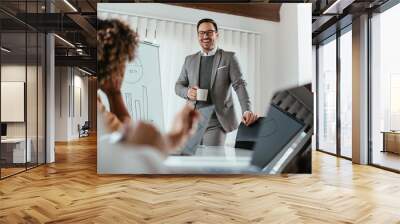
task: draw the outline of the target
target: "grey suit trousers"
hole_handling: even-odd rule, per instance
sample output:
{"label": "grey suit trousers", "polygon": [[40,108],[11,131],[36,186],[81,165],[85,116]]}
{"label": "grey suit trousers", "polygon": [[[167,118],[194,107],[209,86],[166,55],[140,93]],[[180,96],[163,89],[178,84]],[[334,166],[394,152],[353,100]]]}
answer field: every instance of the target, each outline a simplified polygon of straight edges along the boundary
{"label": "grey suit trousers", "polygon": [[226,133],[223,128],[215,114],[214,112],[212,116],[210,119],[209,123],[202,140],[200,145],[213,146],[222,146],[225,144],[226,134]]}

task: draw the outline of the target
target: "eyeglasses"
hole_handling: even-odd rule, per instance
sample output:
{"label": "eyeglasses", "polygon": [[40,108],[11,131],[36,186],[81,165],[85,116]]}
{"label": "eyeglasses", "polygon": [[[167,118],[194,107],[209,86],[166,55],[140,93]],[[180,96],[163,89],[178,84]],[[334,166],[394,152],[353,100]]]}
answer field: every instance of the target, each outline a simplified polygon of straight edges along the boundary
{"label": "eyeglasses", "polygon": [[198,31],[198,35],[201,36],[205,36],[203,35],[207,34],[207,36],[209,36],[215,33],[217,31],[213,30],[210,30],[206,31]]}

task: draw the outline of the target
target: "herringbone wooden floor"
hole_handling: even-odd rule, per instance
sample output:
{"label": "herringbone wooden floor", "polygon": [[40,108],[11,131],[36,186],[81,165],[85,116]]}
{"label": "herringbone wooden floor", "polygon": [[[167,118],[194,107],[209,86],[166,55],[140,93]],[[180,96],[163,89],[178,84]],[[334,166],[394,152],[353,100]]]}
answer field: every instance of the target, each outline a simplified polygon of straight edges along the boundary
{"label": "herringbone wooden floor", "polygon": [[92,137],[67,144],[57,144],[56,163],[40,167],[7,179],[0,181],[0,223],[174,223],[353,223],[400,223],[400,175],[367,166],[352,165],[350,161],[336,158],[316,151],[313,155],[313,175],[265,176],[97,176],[96,171],[96,140]]}

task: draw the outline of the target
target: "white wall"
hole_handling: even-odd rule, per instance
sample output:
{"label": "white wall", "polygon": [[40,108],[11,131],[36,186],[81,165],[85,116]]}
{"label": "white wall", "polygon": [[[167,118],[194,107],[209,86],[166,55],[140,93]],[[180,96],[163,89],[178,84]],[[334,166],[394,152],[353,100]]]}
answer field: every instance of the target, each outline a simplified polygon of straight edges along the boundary
{"label": "white wall", "polygon": [[281,18],[278,35],[278,47],[277,52],[279,56],[278,67],[279,72],[275,76],[275,84],[280,88],[284,88],[295,85],[309,83],[312,81],[312,64],[311,55],[312,51],[311,20],[311,3],[305,4],[283,4],[280,13]]}
{"label": "white wall", "polygon": [[[14,64],[10,64],[6,65],[1,65],[1,81],[12,81],[23,82],[28,85],[27,88],[27,109],[27,122],[8,122],[7,133],[8,137],[25,137],[25,127],[27,124],[28,132],[28,138],[32,134],[37,132],[36,121],[37,123],[37,115],[36,111],[37,107],[36,86],[37,81],[36,78],[36,66],[29,66]],[[28,75],[28,83],[25,79],[26,71]],[[1,108],[1,110],[7,110],[7,108]],[[38,105],[40,107],[44,105]]]}
{"label": "white wall", "polygon": [[68,67],[55,67],[55,75],[55,112],[54,114],[55,118],[55,141],[66,141],[68,138],[68,128],[67,121],[66,117],[68,117],[68,96],[69,76],[64,74],[68,74]]}
{"label": "white wall", "polygon": [[[25,77],[26,73],[26,69],[30,70],[33,68],[31,67],[26,68],[25,65],[17,65],[19,64],[14,65],[10,64],[11,65],[2,65],[1,68],[1,80],[4,81],[15,81],[24,82],[26,83]],[[24,122],[12,122],[7,124],[7,137],[25,137],[25,131],[26,123]],[[1,108],[1,110],[7,110],[7,108]]]}
{"label": "white wall", "polygon": [[[287,88],[291,86],[300,85],[314,82],[315,70],[311,69],[315,67],[315,63],[313,60],[312,42],[311,11],[311,3],[306,3],[304,4],[282,4],[280,15],[280,20],[279,31],[277,34],[278,47],[277,48],[278,58],[277,66],[278,71],[271,79],[276,87],[269,93],[268,97],[271,97],[275,89],[280,89]],[[313,137],[313,148],[315,148],[315,134]],[[315,94],[315,85],[313,85],[313,91]]]}
{"label": "white wall", "polygon": [[312,5],[310,2],[305,4],[297,4],[298,10],[297,20],[298,26],[297,25],[298,32],[297,30],[298,36],[298,44],[299,52],[298,50],[299,68],[299,85],[304,84],[312,82],[313,72],[312,61],[312,26],[306,24],[310,24],[310,21],[312,21],[312,14],[311,9]]}
{"label": "white wall", "polygon": [[[56,67],[55,72],[56,76],[55,81],[55,141],[69,141],[78,138],[78,124],[83,125],[88,119],[88,78],[84,76],[79,70],[69,67]],[[81,93],[81,104],[79,102],[78,91],[80,87]],[[79,103],[82,106],[82,114],[79,113]]]}
{"label": "white wall", "polygon": [[278,39],[276,53],[279,59],[277,65],[278,72],[272,75],[274,76],[273,83],[279,88],[283,88],[287,86],[295,86],[298,82],[299,64],[298,53],[299,55],[298,39],[297,8],[297,4],[283,4],[280,13],[281,19],[279,29],[277,33]]}

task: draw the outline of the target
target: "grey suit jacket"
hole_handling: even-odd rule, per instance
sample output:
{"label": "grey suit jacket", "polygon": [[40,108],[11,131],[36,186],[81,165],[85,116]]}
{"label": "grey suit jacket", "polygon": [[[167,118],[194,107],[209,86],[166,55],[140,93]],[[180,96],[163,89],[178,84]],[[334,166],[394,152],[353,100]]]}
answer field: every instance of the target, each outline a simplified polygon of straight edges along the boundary
{"label": "grey suit jacket", "polygon": [[[251,110],[251,105],[246,87],[246,83],[244,79],[236,56],[234,52],[230,52],[218,49],[215,55],[213,64],[211,80],[211,89],[209,93],[211,99],[215,106],[216,115],[224,130],[227,132],[237,129],[238,125],[233,103],[231,87],[232,86],[238,97],[243,114],[246,111]],[[193,103],[195,102],[188,99],[187,95],[188,87],[195,86],[199,86],[199,73],[201,54],[200,52],[186,57],[181,73],[175,85],[175,91],[177,95]]]}

